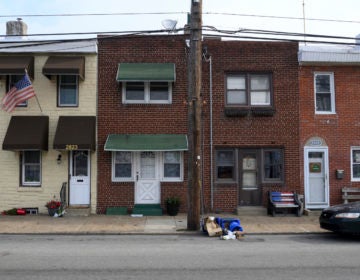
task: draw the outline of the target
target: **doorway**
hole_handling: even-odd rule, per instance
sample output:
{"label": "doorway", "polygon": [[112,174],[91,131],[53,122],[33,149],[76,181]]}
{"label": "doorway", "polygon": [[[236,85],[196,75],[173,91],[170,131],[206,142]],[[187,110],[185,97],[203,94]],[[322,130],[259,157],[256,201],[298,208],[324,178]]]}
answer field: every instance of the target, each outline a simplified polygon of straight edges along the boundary
{"label": "doorway", "polygon": [[140,152],[135,155],[136,167],[135,197],[135,204],[160,204],[160,193],[159,158],[159,153],[151,151]]}
{"label": "doorway", "polygon": [[257,150],[240,150],[239,170],[240,175],[239,194],[239,206],[261,206],[261,189],[259,183],[259,158]]}
{"label": "doorway", "polygon": [[329,197],[328,160],[328,147],[320,147],[316,148],[312,147],[304,147],[304,168],[305,198],[305,207],[309,209],[321,209],[325,208],[329,206]]}
{"label": "doorway", "polygon": [[90,158],[88,150],[78,150],[70,152],[70,168],[69,201],[69,205],[90,206]]}

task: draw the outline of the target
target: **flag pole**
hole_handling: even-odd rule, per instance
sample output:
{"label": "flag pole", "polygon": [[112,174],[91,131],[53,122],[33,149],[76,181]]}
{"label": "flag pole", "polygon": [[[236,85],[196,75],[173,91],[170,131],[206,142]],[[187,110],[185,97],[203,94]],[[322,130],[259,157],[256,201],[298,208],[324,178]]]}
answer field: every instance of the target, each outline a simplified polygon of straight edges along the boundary
{"label": "flag pole", "polygon": [[38,105],[42,114],[43,114],[43,112],[38,99],[36,94],[35,93],[35,97]]}

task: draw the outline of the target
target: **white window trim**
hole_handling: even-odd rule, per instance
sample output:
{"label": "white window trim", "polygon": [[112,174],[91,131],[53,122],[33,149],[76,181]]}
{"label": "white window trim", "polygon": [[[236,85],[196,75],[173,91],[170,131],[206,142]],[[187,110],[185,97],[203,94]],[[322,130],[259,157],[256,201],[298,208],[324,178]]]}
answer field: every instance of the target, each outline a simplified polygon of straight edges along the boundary
{"label": "white window trim", "polygon": [[[332,72],[315,72],[314,75],[314,81],[313,79],[314,87],[314,104],[315,114],[323,114],[321,115],[328,114],[336,114],[335,107],[336,109],[335,102],[335,94],[334,77],[334,73]],[[316,106],[316,93],[317,95],[316,88],[316,79],[317,75],[329,75],[330,77],[330,90],[331,98],[330,96],[331,104],[331,110],[329,111],[317,111]]]}
{"label": "white window trim", "polygon": [[42,170],[42,155],[41,151],[37,150],[33,150],[39,152],[40,156],[40,161],[39,163],[40,167],[39,171],[40,173],[39,175],[40,181],[36,182],[25,182],[25,155],[24,151],[21,158],[21,185],[24,187],[41,186]]}
{"label": "white window trim", "polygon": [[[164,174],[164,152],[154,152],[159,154],[160,155],[155,157],[160,159],[160,164],[155,165],[159,167],[156,171],[157,176],[158,180],[162,182],[183,182],[184,178],[184,159],[183,152],[179,150],[180,156],[180,177],[175,178],[173,177],[165,177]],[[115,151],[113,151],[112,154],[112,162],[111,166],[112,174],[112,182],[135,182],[135,177],[134,172],[139,169],[137,165],[136,167],[137,162],[138,161],[134,159],[138,159],[140,154],[139,152],[131,152],[131,177],[125,178],[123,178],[115,177]]]}
{"label": "white window trim", "polygon": [[58,75],[57,88],[58,92],[57,96],[58,100],[58,107],[78,107],[79,105],[79,77],[76,75],[71,75],[76,77],[76,103],[74,104],[62,104],[61,101],[61,76],[66,76],[64,75]]}
{"label": "white window trim", "polygon": [[125,104],[171,104],[172,102],[172,83],[168,81],[168,100],[150,100],[150,83],[153,82],[157,82],[155,81],[144,81],[144,99],[142,100],[127,100],[126,97],[126,82],[122,82],[122,103]]}
{"label": "white window trim", "polygon": [[351,177],[351,181],[356,182],[360,182],[360,178],[354,178],[353,175],[353,151],[356,150],[360,151],[360,146],[353,146],[355,147],[351,147],[350,152],[350,163]]}
{"label": "white window trim", "polygon": [[134,180],[134,154],[135,153],[131,152],[131,177],[115,177],[115,158],[116,151],[113,151],[112,154],[112,182],[133,182]]}
{"label": "white window trim", "polygon": [[178,151],[180,155],[180,177],[174,178],[176,177],[165,177],[164,174],[164,166],[165,162],[164,157],[165,152],[161,152],[160,162],[161,172],[161,181],[164,182],[182,182],[183,180],[183,171],[184,167],[183,162],[183,152],[179,151]]}

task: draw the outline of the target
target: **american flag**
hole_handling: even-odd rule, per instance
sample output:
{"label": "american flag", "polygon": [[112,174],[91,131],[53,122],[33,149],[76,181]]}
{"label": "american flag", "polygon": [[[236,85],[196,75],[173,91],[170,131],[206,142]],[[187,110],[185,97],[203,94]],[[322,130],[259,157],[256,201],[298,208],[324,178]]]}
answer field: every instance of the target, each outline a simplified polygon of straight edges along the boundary
{"label": "american flag", "polygon": [[6,111],[7,112],[12,112],[16,106],[17,105],[29,99],[34,96],[35,96],[35,93],[32,85],[27,73],[26,73],[22,79],[15,84],[3,98],[2,101],[2,109]]}

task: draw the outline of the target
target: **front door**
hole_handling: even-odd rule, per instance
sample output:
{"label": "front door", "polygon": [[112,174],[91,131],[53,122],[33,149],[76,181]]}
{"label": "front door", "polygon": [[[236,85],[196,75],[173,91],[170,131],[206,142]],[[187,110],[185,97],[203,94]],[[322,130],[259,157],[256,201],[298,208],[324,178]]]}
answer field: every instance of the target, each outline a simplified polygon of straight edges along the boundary
{"label": "front door", "polygon": [[77,205],[88,206],[90,203],[90,162],[89,151],[85,150],[79,150],[75,151],[70,151],[70,175],[69,198],[69,205]]}
{"label": "front door", "polygon": [[135,204],[160,204],[160,184],[158,168],[159,164],[158,153],[150,151],[151,152],[140,152],[136,157],[137,164],[135,190]]}
{"label": "front door", "polygon": [[239,206],[257,206],[261,205],[261,190],[258,182],[259,172],[259,166],[257,153],[256,151],[246,150],[248,151],[242,150],[244,151],[240,151],[240,174],[239,197]]}
{"label": "front door", "polygon": [[304,165],[305,173],[305,204],[306,208],[313,209],[321,209],[325,208],[329,206],[329,196],[328,167],[328,152],[327,148],[305,148],[305,160],[304,158],[305,166]]}

